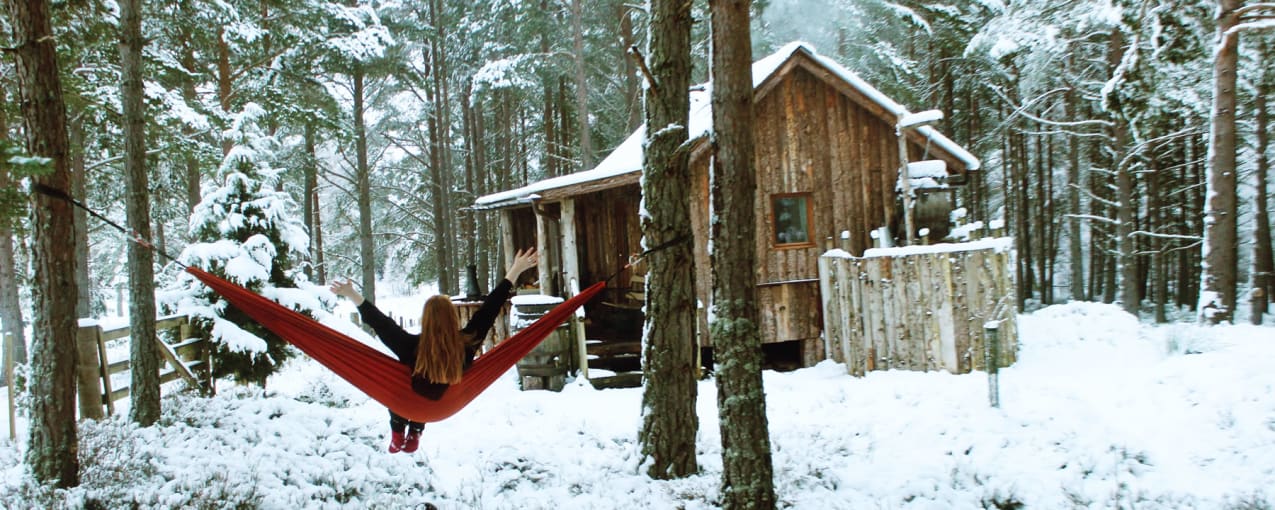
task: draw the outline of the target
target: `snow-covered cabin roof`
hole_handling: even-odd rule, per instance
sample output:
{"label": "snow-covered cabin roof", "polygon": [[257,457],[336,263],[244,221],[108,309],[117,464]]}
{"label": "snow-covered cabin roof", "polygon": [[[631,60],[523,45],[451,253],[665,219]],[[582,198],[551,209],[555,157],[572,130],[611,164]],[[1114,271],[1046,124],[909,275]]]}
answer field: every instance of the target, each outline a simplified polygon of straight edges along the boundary
{"label": "snow-covered cabin roof", "polygon": [[[598,190],[638,181],[642,167],[642,146],[645,136],[645,124],[636,130],[593,169],[542,180],[515,189],[478,197],[473,206],[478,209],[492,209],[506,207],[555,194],[554,191],[591,184],[590,190]],[[774,53],[755,62],[751,68],[755,91],[800,51],[850,86],[887,113],[900,117],[910,113],[907,109],[884,94],[852,72],[829,58],[821,56],[808,44],[800,41],[790,43]],[[689,123],[688,138],[693,139],[706,135],[712,126],[711,97],[711,82],[692,87],[689,97]],[[980,160],[929,125],[910,130],[917,136],[952,156],[969,170],[980,168]]]}

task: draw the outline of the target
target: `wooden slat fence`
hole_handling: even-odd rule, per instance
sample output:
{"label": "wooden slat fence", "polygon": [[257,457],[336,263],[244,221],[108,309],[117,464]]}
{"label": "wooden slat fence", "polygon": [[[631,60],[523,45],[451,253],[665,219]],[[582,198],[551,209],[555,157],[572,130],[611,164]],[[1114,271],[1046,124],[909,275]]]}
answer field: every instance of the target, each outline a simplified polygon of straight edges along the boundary
{"label": "wooden slat fence", "polygon": [[1014,318],[1014,288],[1011,276],[1012,239],[993,238],[965,243],[867,250],[864,257],[855,257],[842,250],[831,250],[820,256],[819,265],[825,336],[832,359],[845,363],[850,374],[860,376],[869,371],[895,369],[960,373],[985,369],[983,327],[987,321],[1001,320],[999,332],[1000,366],[1007,366],[1016,360],[1017,333]]}
{"label": "wooden slat fence", "polygon": [[[107,348],[108,342],[129,337],[129,326],[106,330],[95,324],[80,327],[77,336],[77,348],[79,356],[77,375],[80,415],[85,418],[100,419],[107,415],[115,414],[115,402],[129,396],[129,386],[113,387],[112,376],[130,371],[130,361],[126,356],[121,359],[111,359]],[[208,395],[215,391],[212,378],[210,342],[194,329],[187,316],[169,316],[156,320],[157,344],[164,362],[161,366],[160,379],[161,384],[181,379]],[[172,344],[163,340],[166,335],[175,339]]]}

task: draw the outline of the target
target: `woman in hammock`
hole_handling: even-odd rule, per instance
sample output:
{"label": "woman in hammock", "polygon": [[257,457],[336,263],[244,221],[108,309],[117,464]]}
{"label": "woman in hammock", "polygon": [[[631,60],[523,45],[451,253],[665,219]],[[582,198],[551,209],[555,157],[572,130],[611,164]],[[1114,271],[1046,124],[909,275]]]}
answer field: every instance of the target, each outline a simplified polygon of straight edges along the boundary
{"label": "woman in hammock", "polygon": [[[351,281],[334,281],[329,288],[333,293],[347,298],[357,305],[363,322],[372,328],[379,339],[390,348],[402,363],[412,368],[412,387],[416,393],[434,400],[440,399],[450,385],[459,382],[494,323],[518,278],[526,270],[538,264],[538,253],[533,249],[518,252],[504,279],[490,292],[479,309],[462,329],[459,325],[458,312],[447,295],[436,295],[426,300],[421,317],[421,330],[419,334],[412,334],[405,331],[356,291]],[[410,421],[390,410],[391,441],[388,450],[392,453],[400,451],[411,453],[417,449],[424,423]]]}

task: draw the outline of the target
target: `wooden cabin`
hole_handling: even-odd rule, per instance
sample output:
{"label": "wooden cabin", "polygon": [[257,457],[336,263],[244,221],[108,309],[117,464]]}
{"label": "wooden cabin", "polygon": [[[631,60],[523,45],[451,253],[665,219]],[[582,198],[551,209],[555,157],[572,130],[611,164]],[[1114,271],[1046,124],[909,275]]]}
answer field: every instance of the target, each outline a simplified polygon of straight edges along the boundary
{"label": "wooden cabin", "polygon": [[[901,239],[902,212],[897,191],[901,152],[895,127],[908,111],[854,74],[802,43],[794,43],[754,63],[757,239],[758,305],[768,368],[807,367],[825,358],[817,266],[820,253],[835,246],[858,255],[874,244],[870,233],[884,226]],[[641,127],[593,169],[540,181],[515,189],[478,198],[475,208],[500,211],[506,261],[511,261],[514,248],[535,245],[542,251],[541,293],[561,295],[620,273],[605,296],[586,306],[590,358],[611,362],[590,363],[590,381],[600,369],[608,378],[636,370],[642,327],[643,265],[622,271],[632,256],[641,252],[639,213],[643,131]],[[927,160],[928,174],[911,182],[925,188],[918,195],[913,224],[945,232],[954,197],[946,186],[963,183],[967,172],[979,169],[979,160],[930,126],[904,130],[909,161]],[[689,137],[696,139],[690,154],[698,302],[710,303],[709,194],[711,110],[708,88],[692,88]],[[701,308],[699,342],[711,354],[706,306]]]}

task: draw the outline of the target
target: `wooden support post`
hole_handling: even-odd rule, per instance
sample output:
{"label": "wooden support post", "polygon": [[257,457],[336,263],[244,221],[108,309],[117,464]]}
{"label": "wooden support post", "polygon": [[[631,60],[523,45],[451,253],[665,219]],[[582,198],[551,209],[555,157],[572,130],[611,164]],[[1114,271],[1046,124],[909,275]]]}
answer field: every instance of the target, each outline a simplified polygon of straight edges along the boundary
{"label": "wooden support post", "polygon": [[96,335],[96,339],[98,362],[100,369],[100,374],[107,415],[110,416],[114,415],[115,410],[114,405],[114,391],[112,387],[111,380],[110,364],[102,332],[99,326]]}
{"label": "wooden support post", "polygon": [[[512,213],[511,209],[504,209],[500,211],[499,222],[501,241],[501,255],[502,265],[500,269],[501,272],[506,271],[512,264],[515,256],[515,252]],[[518,282],[512,282],[515,286],[516,292]]]}
{"label": "wooden support post", "polygon": [[985,364],[988,377],[989,401],[990,405],[995,408],[999,408],[998,367],[999,369],[999,321],[989,321],[984,324],[984,344]]}
{"label": "wooden support post", "polygon": [[[97,420],[104,418],[103,411],[103,395],[104,369],[99,352],[101,329],[100,325],[95,324],[91,326],[81,326],[77,333],[77,352],[79,361],[76,367],[80,417]],[[111,401],[107,390],[107,402]]]}
{"label": "wooden support post", "polygon": [[4,338],[4,358],[5,362],[4,371],[5,376],[8,387],[8,412],[9,436],[11,441],[16,441],[16,404],[15,402],[17,386],[15,383],[14,375],[13,358],[15,350],[13,335],[5,333]]}
{"label": "wooden support post", "polygon": [[[578,256],[576,222],[575,218],[576,214],[574,199],[564,199],[561,204],[560,223],[562,235],[562,260],[563,270],[570,297],[579,293],[582,286],[580,266]],[[570,330],[576,342],[576,347],[574,351],[580,377],[588,379],[588,367],[587,342],[584,325],[585,311],[581,306],[570,320]]]}

